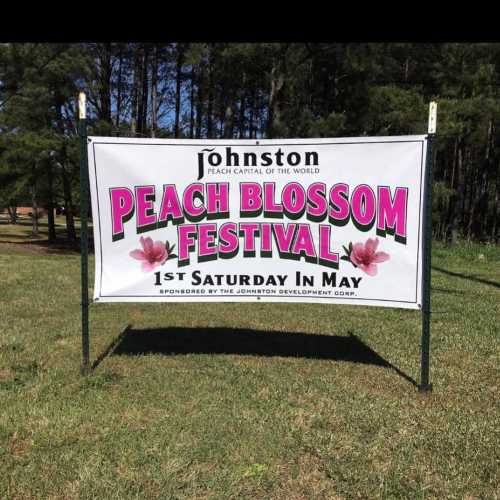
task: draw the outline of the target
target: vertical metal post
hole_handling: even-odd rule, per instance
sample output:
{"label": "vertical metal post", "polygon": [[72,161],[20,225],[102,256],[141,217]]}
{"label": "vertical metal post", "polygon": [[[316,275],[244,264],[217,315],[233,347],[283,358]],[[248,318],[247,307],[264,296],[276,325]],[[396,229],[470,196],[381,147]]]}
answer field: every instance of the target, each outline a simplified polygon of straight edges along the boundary
{"label": "vertical metal post", "polygon": [[425,200],[424,207],[424,228],[423,233],[424,237],[423,260],[422,291],[422,328],[421,351],[421,372],[419,390],[421,392],[427,392],[432,390],[432,385],[429,381],[430,334],[431,297],[431,263],[432,241],[432,198],[433,176],[433,148],[435,139],[436,131],[437,103],[431,101],[429,111],[428,139],[427,143],[424,196]]}
{"label": "vertical metal post", "polygon": [[88,165],[87,152],[87,134],[86,111],[86,96],[82,91],[79,95],[79,118],[80,154],[80,213],[81,227],[80,231],[81,251],[81,298],[82,320],[82,374],[88,374],[90,370],[89,351],[89,316],[88,311],[89,307],[88,290],[88,221],[89,187]]}

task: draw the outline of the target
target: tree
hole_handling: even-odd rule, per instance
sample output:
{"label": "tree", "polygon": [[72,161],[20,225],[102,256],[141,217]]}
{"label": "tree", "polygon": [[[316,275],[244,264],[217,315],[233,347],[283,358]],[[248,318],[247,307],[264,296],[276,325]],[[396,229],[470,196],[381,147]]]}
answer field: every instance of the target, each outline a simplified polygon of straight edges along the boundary
{"label": "tree", "polygon": [[[3,70],[2,79],[9,91],[3,100],[0,115],[0,122],[4,135],[4,147],[1,161],[8,166],[8,170],[17,174],[12,177],[8,184],[19,189],[30,189],[33,208],[33,234],[38,233],[38,205],[53,206],[55,196],[54,189],[54,167],[62,165],[60,171],[66,208],[68,236],[70,240],[76,240],[73,218],[72,196],[76,158],[68,155],[68,144],[76,138],[74,101],[77,91],[77,82],[82,76],[81,69],[84,65],[85,58],[79,46],[46,44],[6,44],[0,54]],[[49,234],[56,235],[52,216],[49,220],[52,225],[49,229]]]}
{"label": "tree", "polygon": [[65,204],[68,236],[75,240],[74,217],[79,194],[75,102],[78,89],[86,90],[90,106],[88,112],[89,132],[95,135],[212,138],[328,137],[425,133],[428,101],[439,100],[438,136],[435,160],[435,203],[433,212],[435,236],[455,243],[459,237],[498,242],[500,203],[500,48],[499,44],[327,43],[106,43],[66,44],[0,44],[0,143],[0,178],[4,204],[15,206],[16,196],[30,196],[33,204],[49,207]]}

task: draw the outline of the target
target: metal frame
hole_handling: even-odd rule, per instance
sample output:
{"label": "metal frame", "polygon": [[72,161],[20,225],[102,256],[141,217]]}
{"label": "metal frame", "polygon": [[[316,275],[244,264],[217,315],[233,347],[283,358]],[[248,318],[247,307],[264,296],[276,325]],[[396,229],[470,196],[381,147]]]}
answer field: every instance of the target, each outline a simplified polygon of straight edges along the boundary
{"label": "metal frame", "polygon": [[78,128],[80,139],[80,215],[81,227],[80,231],[81,253],[81,293],[82,323],[82,364],[81,370],[84,375],[90,373],[89,345],[89,310],[88,287],[88,219],[89,197],[89,180],[87,150],[87,131],[86,108],[86,100],[84,92],[79,94],[79,119]]}
{"label": "metal frame", "polygon": [[421,366],[420,383],[418,387],[420,392],[428,392],[432,390],[432,385],[430,382],[430,330],[431,308],[431,265],[432,243],[432,199],[433,177],[433,165],[434,161],[433,150],[436,134],[437,103],[431,101],[429,109],[428,136],[427,140],[426,161],[424,195],[425,199],[424,208],[424,224],[423,233],[424,237],[423,258],[422,293],[422,326],[421,349]]}
{"label": "metal frame", "polygon": [[431,306],[430,302],[431,276],[432,227],[432,191],[433,163],[432,159],[433,151],[434,134],[429,134],[427,146],[425,178],[425,189],[424,194],[425,198],[424,211],[424,236],[423,259],[422,288],[422,327],[421,350],[421,370],[420,383],[418,387],[419,391],[424,392],[432,390],[432,386],[429,382],[430,335],[430,326]]}
{"label": "metal frame", "polygon": [[[430,350],[431,286],[432,219],[432,194],[433,172],[433,148],[436,136],[436,126],[437,106],[436,102],[431,102],[429,110],[429,121],[427,141],[424,189],[423,240],[422,300],[422,322],[420,383],[417,388],[421,392],[428,392],[432,390],[432,385],[429,381]],[[84,93],[79,94],[79,119],[78,130],[80,138],[80,205],[81,229],[80,233],[81,247],[81,297],[82,319],[82,363],[81,372],[85,375],[89,374],[91,370],[89,354],[89,309],[88,286],[88,220],[89,198],[89,182],[87,148],[86,98]]]}

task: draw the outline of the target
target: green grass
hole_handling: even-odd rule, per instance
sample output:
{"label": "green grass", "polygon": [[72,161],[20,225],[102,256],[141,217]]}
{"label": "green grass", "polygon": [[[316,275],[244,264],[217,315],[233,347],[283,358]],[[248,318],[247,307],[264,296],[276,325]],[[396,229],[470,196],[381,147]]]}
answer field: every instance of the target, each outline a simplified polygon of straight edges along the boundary
{"label": "green grass", "polygon": [[[432,318],[431,365],[432,394],[420,394],[407,378],[419,379],[420,314],[412,311],[345,306],[267,304],[103,304],[90,307],[92,359],[97,359],[129,324],[133,325],[112,353],[102,359],[90,377],[81,377],[79,255],[73,252],[52,254],[34,245],[3,244],[0,248],[0,498],[249,498],[303,499],[326,498],[498,498],[500,489],[499,348],[500,300],[500,249],[492,246],[462,245],[452,251],[435,244],[432,303],[437,314]],[[407,377],[383,364],[384,359]]]}
{"label": "green grass", "polygon": [[[16,224],[10,224],[8,216],[4,213],[0,215],[0,243],[40,243],[47,242],[48,236],[48,222],[47,217],[39,218],[39,230],[37,236],[32,233],[32,218],[28,216],[19,216]],[[65,216],[59,215],[55,217],[55,227],[57,237],[64,240],[67,237]],[[79,219],[75,217],[75,226],[78,231],[80,224]]]}

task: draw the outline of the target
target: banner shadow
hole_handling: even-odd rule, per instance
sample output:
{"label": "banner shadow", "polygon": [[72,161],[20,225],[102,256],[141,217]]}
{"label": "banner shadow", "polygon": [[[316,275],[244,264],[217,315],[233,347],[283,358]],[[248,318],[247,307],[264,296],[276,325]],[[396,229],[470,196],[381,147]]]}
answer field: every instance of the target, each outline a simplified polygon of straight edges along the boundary
{"label": "banner shadow", "polygon": [[172,355],[197,354],[251,355],[273,357],[291,357],[338,361],[375,365],[393,370],[406,380],[416,386],[418,382],[390,363],[351,332],[346,336],[313,334],[298,332],[265,331],[261,330],[211,327],[190,328],[182,327],[170,327],[158,329],[135,329],[129,325],[99,358],[99,362],[94,364],[94,369],[107,355],[120,356],[130,356],[150,354]]}

